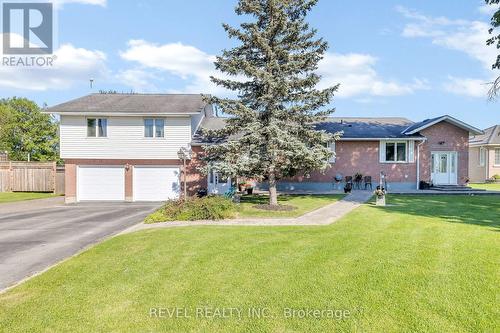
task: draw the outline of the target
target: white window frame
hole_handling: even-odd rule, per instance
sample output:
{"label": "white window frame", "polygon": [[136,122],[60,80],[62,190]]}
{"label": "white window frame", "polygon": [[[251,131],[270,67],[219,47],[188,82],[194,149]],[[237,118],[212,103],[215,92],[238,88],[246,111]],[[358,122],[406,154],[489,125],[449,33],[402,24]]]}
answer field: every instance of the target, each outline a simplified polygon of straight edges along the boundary
{"label": "white window frame", "polygon": [[332,164],[334,164],[336,161],[336,142],[334,141],[327,143],[327,148],[334,154],[329,158],[328,162]]}
{"label": "white window frame", "polygon": [[[395,163],[400,164],[409,163],[409,151],[410,143],[413,141],[397,140],[382,140],[384,141],[380,141],[380,146],[379,150],[380,156],[380,162],[382,163],[386,163],[393,164]],[[397,158],[397,145],[402,143],[405,144],[405,160],[403,161],[398,161]],[[386,152],[387,144],[394,144],[395,146],[394,156],[394,160],[386,160]]]}
{"label": "white window frame", "polygon": [[[145,139],[164,139],[165,137],[165,127],[166,123],[165,118],[144,118],[143,121],[143,134]],[[149,137],[146,136],[146,124],[145,124],[147,120],[152,120],[153,122],[153,136]],[[157,120],[162,120],[163,122],[163,132],[162,130],[163,136],[158,136],[156,135],[157,131],[157,126],[156,124]]]}
{"label": "white window frame", "polygon": [[[89,138],[107,138],[108,136],[108,125],[109,123],[108,118],[102,117],[87,117],[86,120],[85,125],[86,123],[86,137]],[[101,120],[105,120],[106,122],[106,135],[104,136],[100,136],[99,133],[99,121]],[[95,131],[95,135],[93,136],[89,136],[88,129],[88,121],[90,120],[95,120],[95,128],[94,126]]]}
{"label": "white window frame", "polygon": [[479,165],[480,167],[484,167],[486,164],[486,149],[484,147],[480,147],[479,150]]}
{"label": "white window frame", "polygon": [[494,151],[494,166],[496,167],[500,167],[500,148],[495,148]]}

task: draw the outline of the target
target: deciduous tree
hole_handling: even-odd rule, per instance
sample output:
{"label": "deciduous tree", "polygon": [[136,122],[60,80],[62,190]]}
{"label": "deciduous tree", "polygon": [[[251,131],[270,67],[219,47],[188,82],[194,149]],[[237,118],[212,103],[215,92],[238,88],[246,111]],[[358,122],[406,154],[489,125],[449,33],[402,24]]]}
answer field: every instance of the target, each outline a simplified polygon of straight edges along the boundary
{"label": "deciduous tree", "polygon": [[[495,28],[498,28],[500,25],[500,8],[494,14],[491,20],[492,29],[490,28],[489,32],[491,36],[487,41],[487,45],[495,45],[497,49],[500,49],[500,33],[495,33]],[[496,99],[500,91],[500,75],[493,83],[491,88],[489,94],[490,99]],[[492,66],[493,69],[500,69],[500,53],[495,62]],[[488,5],[498,5],[500,2],[500,0],[485,0]]]}
{"label": "deciduous tree", "polygon": [[36,103],[24,98],[0,99],[0,150],[4,150],[8,152],[10,159],[24,161],[30,159],[36,161],[54,161],[58,159],[58,146],[57,123],[50,115],[42,113],[40,108]]}

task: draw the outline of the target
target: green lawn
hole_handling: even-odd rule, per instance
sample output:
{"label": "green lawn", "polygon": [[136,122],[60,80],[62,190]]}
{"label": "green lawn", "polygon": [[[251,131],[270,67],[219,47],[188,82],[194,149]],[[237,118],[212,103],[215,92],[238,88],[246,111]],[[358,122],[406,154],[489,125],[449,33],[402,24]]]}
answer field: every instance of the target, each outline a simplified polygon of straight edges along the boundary
{"label": "green lawn", "polygon": [[477,183],[475,184],[469,184],[470,187],[477,189],[481,189],[495,191],[500,191],[500,183],[480,183],[482,184]]}
{"label": "green lawn", "polygon": [[[97,246],[0,296],[0,332],[306,332],[338,331],[389,332],[495,332],[500,326],[500,200],[495,196],[388,196],[389,207],[363,206],[332,225],[315,227],[235,227],[203,226],[148,230],[116,237]],[[243,317],[205,318],[196,308],[243,308]],[[285,318],[285,308],[323,310],[323,318]],[[350,310],[350,316],[342,319],[328,318],[328,310]],[[248,308],[265,308],[266,318],[248,318]],[[150,317],[151,308],[165,308],[163,318]],[[175,307],[186,310],[171,318],[166,314]]]}
{"label": "green lawn", "polygon": [[0,204],[3,203],[19,201],[38,199],[48,198],[50,197],[57,196],[56,195],[52,193],[22,192],[0,192]]}
{"label": "green lawn", "polygon": [[345,195],[336,194],[332,195],[280,195],[278,198],[280,204],[294,206],[298,209],[290,211],[268,211],[256,208],[253,206],[260,204],[267,204],[269,199],[268,195],[260,195],[244,196],[241,198],[241,202],[238,209],[238,217],[277,218],[297,217],[314,210],[335,202],[343,197]]}

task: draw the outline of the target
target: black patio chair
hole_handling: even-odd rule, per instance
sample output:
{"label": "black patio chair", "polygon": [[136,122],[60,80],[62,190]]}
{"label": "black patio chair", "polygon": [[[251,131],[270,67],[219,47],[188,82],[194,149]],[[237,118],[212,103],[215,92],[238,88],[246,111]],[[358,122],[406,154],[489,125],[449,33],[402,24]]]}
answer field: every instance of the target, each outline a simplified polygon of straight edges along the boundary
{"label": "black patio chair", "polygon": [[370,176],[365,176],[364,179],[364,187],[366,191],[368,187],[369,186],[370,186],[370,190],[372,190],[372,177]]}

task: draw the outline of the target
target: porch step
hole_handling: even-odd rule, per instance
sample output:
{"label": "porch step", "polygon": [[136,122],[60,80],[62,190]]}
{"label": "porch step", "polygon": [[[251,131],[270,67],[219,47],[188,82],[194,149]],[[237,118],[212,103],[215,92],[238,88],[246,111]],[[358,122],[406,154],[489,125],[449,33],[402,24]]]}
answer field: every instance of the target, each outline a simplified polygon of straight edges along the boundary
{"label": "porch step", "polygon": [[474,189],[472,188],[467,186],[451,185],[435,185],[437,186],[433,186],[429,189],[439,191],[457,191],[461,192],[474,191],[485,191],[483,190]]}

